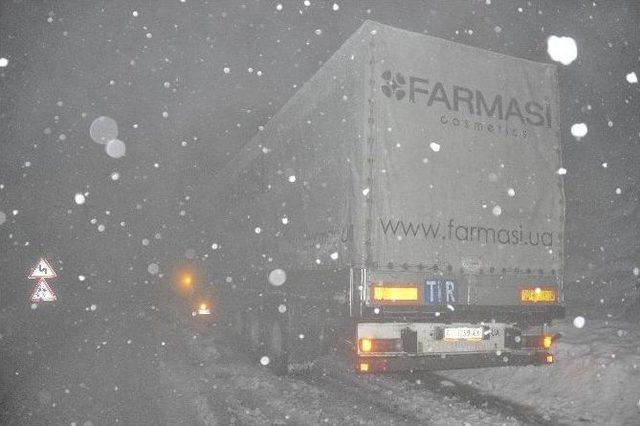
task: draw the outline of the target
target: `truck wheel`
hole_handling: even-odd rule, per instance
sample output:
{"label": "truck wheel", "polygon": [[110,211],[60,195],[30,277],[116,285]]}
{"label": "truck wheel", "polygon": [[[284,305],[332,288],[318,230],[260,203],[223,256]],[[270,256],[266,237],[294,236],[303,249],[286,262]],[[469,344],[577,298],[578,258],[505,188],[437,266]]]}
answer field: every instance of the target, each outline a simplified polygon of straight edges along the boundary
{"label": "truck wheel", "polygon": [[269,331],[269,338],[268,345],[270,360],[270,365],[275,374],[284,375],[288,373],[288,330],[281,320],[275,319],[271,324]]}

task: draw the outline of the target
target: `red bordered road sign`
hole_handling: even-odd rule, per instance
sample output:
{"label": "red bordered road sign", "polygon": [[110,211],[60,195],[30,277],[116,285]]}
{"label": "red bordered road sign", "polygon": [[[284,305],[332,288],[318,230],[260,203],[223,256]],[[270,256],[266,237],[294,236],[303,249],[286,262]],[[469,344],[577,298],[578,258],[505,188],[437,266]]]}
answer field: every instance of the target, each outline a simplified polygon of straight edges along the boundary
{"label": "red bordered road sign", "polygon": [[32,303],[47,302],[57,301],[57,296],[53,290],[43,278],[39,278],[35,286],[31,295],[30,300]]}
{"label": "red bordered road sign", "polygon": [[55,271],[47,261],[45,258],[41,258],[38,262],[32,269],[27,279],[50,279],[58,277]]}

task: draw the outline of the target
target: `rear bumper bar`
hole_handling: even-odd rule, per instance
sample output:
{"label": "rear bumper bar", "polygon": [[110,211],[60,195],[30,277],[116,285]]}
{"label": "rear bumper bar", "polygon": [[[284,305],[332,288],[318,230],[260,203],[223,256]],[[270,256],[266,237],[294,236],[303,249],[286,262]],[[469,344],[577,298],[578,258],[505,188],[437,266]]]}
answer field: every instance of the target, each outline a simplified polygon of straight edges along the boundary
{"label": "rear bumper bar", "polygon": [[360,373],[387,373],[420,370],[427,371],[457,369],[526,365],[536,365],[549,364],[553,362],[553,356],[546,351],[521,352],[504,352],[499,355],[495,353],[477,353],[444,355],[440,354],[434,355],[376,356],[361,356],[357,358],[356,371]]}
{"label": "rear bumper bar", "polygon": [[540,324],[550,322],[554,319],[562,319],[565,315],[565,307],[561,305],[524,306],[520,305],[507,306],[455,305],[454,310],[439,306],[413,306],[409,307],[393,306],[378,307],[377,314],[373,307],[365,307],[361,320],[369,322],[387,322],[391,320],[412,321],[462,322],[494,321],[499,322],[518,322],[523,321],[529,324]]}

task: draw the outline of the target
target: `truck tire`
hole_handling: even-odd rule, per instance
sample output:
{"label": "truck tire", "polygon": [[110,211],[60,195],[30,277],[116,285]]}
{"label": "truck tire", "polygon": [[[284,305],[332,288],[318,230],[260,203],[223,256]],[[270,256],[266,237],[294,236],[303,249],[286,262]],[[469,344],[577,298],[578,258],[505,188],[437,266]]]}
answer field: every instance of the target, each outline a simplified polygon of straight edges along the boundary
{"label": "truck tire", "polygon": [[289,340],[287,323],[279,319],[274,319],[269,326],[267,346],[270,360],[271,369],[278,375],[286,375],[288,372],[288,366],[289,362],[288,357],[288,340]]}

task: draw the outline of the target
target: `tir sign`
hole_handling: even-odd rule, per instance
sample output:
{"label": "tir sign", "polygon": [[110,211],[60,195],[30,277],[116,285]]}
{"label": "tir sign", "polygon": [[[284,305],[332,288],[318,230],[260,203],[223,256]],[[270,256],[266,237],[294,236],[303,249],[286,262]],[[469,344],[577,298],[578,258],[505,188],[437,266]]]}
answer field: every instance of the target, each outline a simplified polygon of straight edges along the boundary
{"label": "tir sign", "polygon": [[457,302],[456,286],[454,281],[450,280],[432,280],[428,279],[424,281],[424,299],[426,304],[431,305],[452,304]]}

